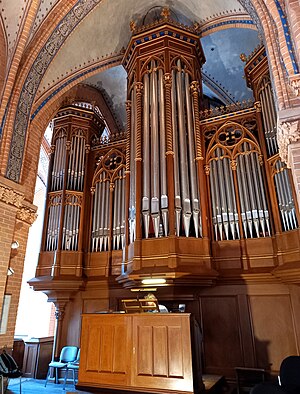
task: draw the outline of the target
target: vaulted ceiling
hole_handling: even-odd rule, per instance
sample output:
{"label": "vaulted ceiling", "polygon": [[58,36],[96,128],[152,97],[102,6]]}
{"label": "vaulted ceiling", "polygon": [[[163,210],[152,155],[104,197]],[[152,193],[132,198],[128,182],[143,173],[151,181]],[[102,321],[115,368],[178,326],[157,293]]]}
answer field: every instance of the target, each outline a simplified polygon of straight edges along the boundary
{"label": "vaulted ceiling", "polygon": [[[102,0],[84,18],[71,33],[49,65],[42,79],[37,92],[37,97],[45,96],[49,89],[78,70],[113,55],[120,54],[126,48],[131,36],[129,25],[131,20],[141,22],[149,9],[156,6],[169,6],[178,21],[185,24],[190,24],[197,22],[201,28],[199,33],[206,58],[206,62],[203,68],[204,91],[206,95],[217,98],[226,104],[245,99],[251,98],[252,93],[246,86],[243,76],[243,64],[239,57],[243,51],[248,56],[259,43],[258,35],[254,25],[249,16],[237,0],[163,0],[159,1],[139,0]],[[121,129],[125,126],[126,74],[122,66],[117,66],[87,78],[84,82],[101,90],[115,117]],[[15,42],[22,24],[24,11],[29,4],[24,0],[1,0],[3,24],[6,31],[9,56],[13,53]],[[40,6],[30,36],[31,40],[43,31],[43,23],[54,9],[62,0],[40,0]]]}

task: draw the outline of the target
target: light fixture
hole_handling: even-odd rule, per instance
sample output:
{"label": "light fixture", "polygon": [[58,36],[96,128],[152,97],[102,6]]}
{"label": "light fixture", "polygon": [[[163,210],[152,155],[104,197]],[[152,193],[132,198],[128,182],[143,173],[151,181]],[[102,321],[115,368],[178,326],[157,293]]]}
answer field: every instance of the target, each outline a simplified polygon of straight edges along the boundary
{"label": "light fixture", "polygon": [[14,274],[14,269],[12,267],[8,267],[7,274],[7,276],[10,276]]}
{"label": "light fixture", "polygon": [[15,250],[19,248],[19,244],[18,241],[13,241],[11,245],[11,249],[14,249]]}
{"label": "light fixture", "polygon": [[166,279],[160,278],[147,278],[149,279],[144,279],[140,282],[144,285],[161,285],[166,283]]}

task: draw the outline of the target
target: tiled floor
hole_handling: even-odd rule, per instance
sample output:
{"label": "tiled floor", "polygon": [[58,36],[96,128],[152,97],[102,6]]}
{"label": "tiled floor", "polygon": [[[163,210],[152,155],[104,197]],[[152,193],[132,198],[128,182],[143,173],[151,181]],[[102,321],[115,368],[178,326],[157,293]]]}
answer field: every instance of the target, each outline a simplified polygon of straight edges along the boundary
{"label": "tiled floor", "polygon": [[[50,381],[45,388],[45,380],[23,379],[21,384],[22,388],[22,394],[44,394],[42,393],[49,394],[49,393],[56,394],[71,393],[86,394],[90,394],[85,392],[80,391],[76,391],[73,384],[71,382],[66,384],[66,388],[67,389],[63,390],[63,384],[56,384]],[[10,380],[6,394],[19,394],[20,390],[19,379]],[[1,392],[1,387],[0,390]]]}

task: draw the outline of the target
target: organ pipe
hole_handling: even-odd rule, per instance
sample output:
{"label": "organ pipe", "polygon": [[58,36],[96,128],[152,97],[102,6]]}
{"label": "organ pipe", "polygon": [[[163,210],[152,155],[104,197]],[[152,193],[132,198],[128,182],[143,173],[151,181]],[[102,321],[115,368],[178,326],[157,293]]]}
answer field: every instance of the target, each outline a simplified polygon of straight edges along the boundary
{"label": "organ pipe", "polygon": [[180,234],[181,212],[182,208],[181,203],[180,182],[179,173],[178,148],[178,141],[177,137],[178,131],[177,118],[177,114],[176,107],[177,109],[176,91],[175,80],[176,82],[175,74],[175,70],[172,70],[172,93],[171,98],[172,114],[173,136],[173,140],[174,162],[174,180],[175,202],[175,209],[176,229],[176,233],[178,237]]}
{"label": "organ pipe", "polygon": [[159,78],[159,123],[160,137],[159,141],[160,149],[160,177],[161,181],[160,185],[161,189],[161,208],[163,224],[164,231],[164,235],[167,236],[168,234],[168,205],[167,182],[166,157],[166,143],[165,120],[165,110],[164,103],[165,105],[164,91],[163,72],[160,68],[158,72]]}
{"label": "organ pipe", "polygon": [[187,150],[186,133],[184,121],[185,118],[183,97],[183,74],[180,60],[177,61],[176,80],[178,121],[178,139],[180,148],[179,151],[180,175],[181,179],[181,192],[183,208],[183,222],[186,236],[190,235],[189,234],[189,230],[191,214],[191,209],[189,188],[188,175]]}
{"label": "organ pipe", "polygon": [[152,155],[151,164],[151,215],[153,223],[155,237],[158,237],[160,219],[159,212],[159,136],[158,123],[159,125],[158,116],[158,102],[157,79],[157,73],[154,61],[152,61],[151,64],[150,87],[151,93],[150,97],[151,99],[151,157]]}
{"label": "organ pipe", "polygon": [[149,142],[150,138],[149,129],[150,122],[149,93],[149,76],[147,72],[144,76],[144,104],[143,102],[144,110],[143,125],[144,129],[143,148],[143,188],[142,207],[142,211],[144,223],[145,237],[148,238],[149,234],[150,212],[150,151]]}

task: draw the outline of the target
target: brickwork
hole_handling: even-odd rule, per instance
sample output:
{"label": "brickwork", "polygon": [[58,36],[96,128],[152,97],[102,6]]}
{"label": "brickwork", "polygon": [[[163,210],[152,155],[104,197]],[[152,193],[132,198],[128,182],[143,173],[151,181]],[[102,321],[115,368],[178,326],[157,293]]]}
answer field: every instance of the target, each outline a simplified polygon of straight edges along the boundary
{"label": "brickwork", "polygon": [[[8,278],[7,273],[10,261],[11,249],[11,244],[13,240],[14,236],[16,216],[17,208],[8,206],[8,205],[0,201],[0,305],[2,306],[3,302],[3,298],[4,294],[8,292],[7,285],[7,280]],[[0,334],[0,348],[5,345],[11,345],[11,338],[7,343],[8,337]],[[12,328],[8,328],[8,330],[10,337],[12,332],[9,332]],[[14,305],[16,310],[18,300]],[[12,311],[13,306],[11,306]]]}
{"label": "brickwork", "polygon": [[5,77],[7,60],[7,45],[5,37],[5,33],[3,28],[1,24],[0,25],[0,97],[2,94],[2,89],[3,91]]}
{"label": "brickwork", "polygon": [[[51,34],[54,28],[59,22],[69,11],[73,7],[77,0],[71,0],[67,2],[59,2],[53,11],[50,12],[43,24],[44,28],[41,29],[41,33],[33,39],[29,48],[27,48],[25,54],[24,51],[25,45],[30,32],[39,3],[36,1],[32,1],[27,17],[23,26],[23,31],[15,51],[15,55],[10,67],[9,75],[6,80],[6,85],[3,93],[1,106],[0,107],[0,119],[3,117],[6,106],[11,95],[8,117],[3,134],[0,159],[0,174],[4,174],[6,169],[7,160],[9,155],[12,132],[17,106],[21,90],[27,76],[28,72],[42,47],[43,47]],[[20,61],[23,56],[23,63],[21,69],[19,69]]]}
{"label": "brickwork", "polygon": [[300,5],[299,0],[288,0],[290,1],[286,1],[286,9],[291,33],[295,49],[295,53],[299,66],[300,64]]}
{"label": "brickwork", "polygon": [[18,241],[20,246],[17,250],[11,250],[9,262],[14,271],[13,275],[7,277],[7,281],[6,288],[5,292],[12,295],[9,312],[7,331],[6,334],[0,336],[0,347],[4,345],[11,347],[13,343],[14,333],[19,301],[19,298],[22,280],[23,270],[23,265],[25,256],[29,226],[29,225],[16,219],[14,231],[13,239]]}

